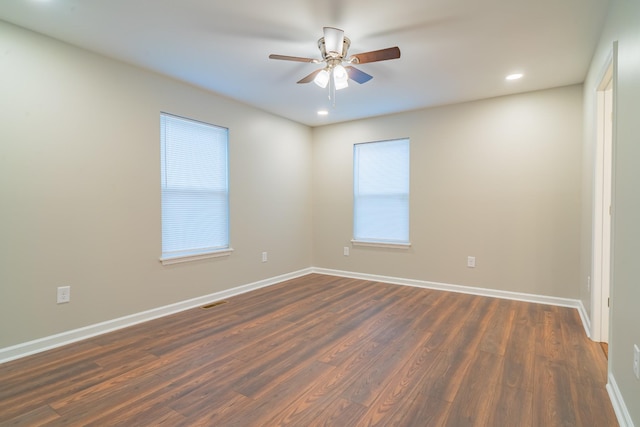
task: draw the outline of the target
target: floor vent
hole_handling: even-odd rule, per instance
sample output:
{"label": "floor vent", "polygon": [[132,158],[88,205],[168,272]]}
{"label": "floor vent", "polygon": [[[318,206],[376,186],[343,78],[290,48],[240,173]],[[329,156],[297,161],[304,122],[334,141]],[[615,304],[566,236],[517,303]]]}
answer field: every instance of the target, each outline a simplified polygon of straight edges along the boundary
{"label": "floor vent", "polygon": [[203,309],[207,309],[211,308],[227,303],[227,301],[218,301],[211,303],[200,307]]}

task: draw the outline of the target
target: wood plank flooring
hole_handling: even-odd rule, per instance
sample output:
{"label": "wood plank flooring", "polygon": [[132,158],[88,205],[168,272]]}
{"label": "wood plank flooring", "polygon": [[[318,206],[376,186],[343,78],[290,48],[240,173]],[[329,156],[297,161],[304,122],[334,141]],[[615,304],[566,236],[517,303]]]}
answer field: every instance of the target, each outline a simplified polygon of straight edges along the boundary
{"label": "wood plank flooring", "polygon": [[577,312],[571,309],[314,274],[231,298],[226,303],[206,309],[197,308],[39,354],[0,365],[0,426],[156,426],[597,426],[618,426],[606,389],[606,359],[599,345],[586,337]]}
{"label": "wood plank flooring", "polygon": [[603,351],[605,355],[605,358],[609,359],[608,358],[608,343],[602,342],[600,344]]}

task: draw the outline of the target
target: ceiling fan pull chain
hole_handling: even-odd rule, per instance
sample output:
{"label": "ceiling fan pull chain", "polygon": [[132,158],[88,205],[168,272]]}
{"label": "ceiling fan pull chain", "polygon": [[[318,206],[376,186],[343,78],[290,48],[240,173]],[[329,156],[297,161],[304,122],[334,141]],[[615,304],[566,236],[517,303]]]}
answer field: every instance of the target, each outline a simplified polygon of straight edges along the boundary
{"label": "ceiling fan pull chain", "polygon": [[332,100],[332,107],[335,108],[336,102],[336,88],[335,83],[333,77],[333,70],[332,73],[330,80],[330,90],[329,99]]}

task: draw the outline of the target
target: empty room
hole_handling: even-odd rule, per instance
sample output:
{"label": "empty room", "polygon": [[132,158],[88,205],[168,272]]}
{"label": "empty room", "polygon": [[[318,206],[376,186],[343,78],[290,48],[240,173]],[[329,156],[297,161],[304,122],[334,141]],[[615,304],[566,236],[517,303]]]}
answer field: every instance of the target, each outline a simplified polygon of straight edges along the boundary
{"label": "empty room", "polygon": [[640,119],[640,3],[636,0],[299,1],[113,0],[3,0],[0,4],[0,325],[0,426],[155,426],[640,426],[640,248]]}

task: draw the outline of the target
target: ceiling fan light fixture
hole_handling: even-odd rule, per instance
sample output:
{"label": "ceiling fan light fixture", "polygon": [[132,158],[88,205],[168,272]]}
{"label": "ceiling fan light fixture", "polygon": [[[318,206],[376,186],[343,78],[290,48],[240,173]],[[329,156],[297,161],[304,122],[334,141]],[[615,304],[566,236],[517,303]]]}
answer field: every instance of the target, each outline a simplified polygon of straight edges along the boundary
{"label": "ceiling fan light fixture", "polygon": [[332,27],[323,27],[323,36],[317,42],[322,59],[317,59],[294,56],[270,54],[268,58],[272,59],[313,63],[317,64],[324,63],[324,67],[316,70],[302,78],[296,83],[301,84],[313,82],[322,89],[329,87],[329,99],[333,101],[334,107],[336,91],[349,87],[349,79],[359,84],[366,83],[374,77],[358,69],[350,64],[363,64],[400,58],[400,50],[397,46],[348,56],[348,52],[351,44],[350,38],[346,37],[343,30]]}
{"label": "ceiling fan light fixture", "polygon": [[314,80],[313,80],[315,84],[324,89],[327,85],[330,77],[330,73],[327,69],[323,69],[315,76]]}
{"label": "ceiling fan light fixture", "polygon": [[341,65],[336,65],[333,69],[333,75],[335,87],[336,90],[344,89],[344,88],[348,87],[348,80],[349,76],[345,68]]}

